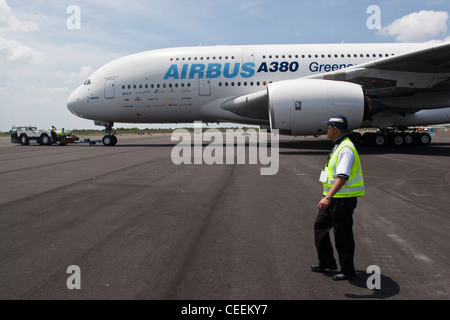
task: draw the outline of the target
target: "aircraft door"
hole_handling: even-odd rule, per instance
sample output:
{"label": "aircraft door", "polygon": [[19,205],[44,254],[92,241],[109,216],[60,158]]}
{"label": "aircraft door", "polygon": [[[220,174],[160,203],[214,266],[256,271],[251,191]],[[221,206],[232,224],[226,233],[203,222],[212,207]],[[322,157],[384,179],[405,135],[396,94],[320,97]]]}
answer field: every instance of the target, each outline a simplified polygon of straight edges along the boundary
{"label": "aircraft door", "polygon": [[254,48],[244,48],[243,51],[243,61],[244,63],[249,62],[254,62]]}
{"label": "aircraft door", "polygon": [[115,96],[115,79],[105,79],[105,89],[104,93],[105,95],[105,99],[113,99]]}
{"label": "aircraft door", "polygon": [[199,95],[202,96],[210,96],[211,94],[211,80],[209,79],[199,79]]}

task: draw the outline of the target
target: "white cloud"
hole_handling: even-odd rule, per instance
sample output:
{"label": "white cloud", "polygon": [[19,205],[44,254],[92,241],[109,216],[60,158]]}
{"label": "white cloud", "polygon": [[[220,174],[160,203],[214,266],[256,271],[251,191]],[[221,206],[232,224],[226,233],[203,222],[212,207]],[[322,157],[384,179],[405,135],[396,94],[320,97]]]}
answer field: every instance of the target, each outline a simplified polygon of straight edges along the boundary
{"label": "white cloud", "polygon": [[239,7],[241,12],[246,12],[253,16],[256,16],[261,17],[261,15],[263,11],[263,6],[265,1],[255,0],[257,1],[247,1],[240,4]]}
{"label": "white cloud", "polygon": [[42,61],[44,54],[18,42],[14,40],[8,40],[0,37],[0,60],[12,62],[27,62],[38,63]]}
{"label": "white cloud", "polygon": [[447,34],[447,27],[448,13],[444,11],[431,11],[423,10],[421,11],[412,13],[394,21],[393,23],[381,29],[380,33],[384,35],[396,36],[396,40],[399,42],[422,42],[437,36]]}
{"label": "white cloud", "polygon": [[[37,63],[42,61],[43,55],[42,53],[29,47],[29,46],[23,44],[16,40],[6,39],[0,36],[0,62],[30,62]],[[17,18],[6,2],[6,0],[0,0],[0,31],[1,33],[10,35],[11,33],[30,32],[39,30],[38,24],[32,21],[22,21]]]}
{"label": "white cloud", "polygon": [[5,0],[0,0],[0,31],[7,32],[23,32],[36,31],[40,29],[37,23],[30,21],[21,21],[13,14],[12,10],[8,5]]}

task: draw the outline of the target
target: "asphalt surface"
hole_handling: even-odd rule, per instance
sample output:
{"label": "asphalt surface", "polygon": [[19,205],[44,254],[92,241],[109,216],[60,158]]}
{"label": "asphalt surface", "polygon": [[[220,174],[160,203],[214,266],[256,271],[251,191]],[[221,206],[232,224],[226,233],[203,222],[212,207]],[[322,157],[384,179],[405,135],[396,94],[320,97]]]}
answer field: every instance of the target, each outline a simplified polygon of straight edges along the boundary
{"label": "asphalt surface", "polygon": [[[336,282],[331,279],[332,274],[311,273],[310,265],[317,262],[312,228],[321,194],[321,184],[317,179],[332,146],[325,139],[280,137],[279,168],[277,175],[260,175],[261,164],[173,164],[170,154],[176,144],[167,136],[120,137],[116,147],[80,145],[58,146],[22,146],[10,144],[9,139],[0,139],[0,299],[223,299],[227,300],[394,299],[450,299],[450,293],[450,136],[437,136],[429,146],[394,148],[359,147],[365,180],[366,196],[360,198],[354,217],[356,248],[355,265],[358,273],[351,280]],[[380,289],[369,289],[366,282],[373,274],[366,271],[372,264],[379,267]],[[78,274],[80,279],[81,289],[68,289],[68,278]],[[67,270],[72,265],[79,267],[79,273]]]}

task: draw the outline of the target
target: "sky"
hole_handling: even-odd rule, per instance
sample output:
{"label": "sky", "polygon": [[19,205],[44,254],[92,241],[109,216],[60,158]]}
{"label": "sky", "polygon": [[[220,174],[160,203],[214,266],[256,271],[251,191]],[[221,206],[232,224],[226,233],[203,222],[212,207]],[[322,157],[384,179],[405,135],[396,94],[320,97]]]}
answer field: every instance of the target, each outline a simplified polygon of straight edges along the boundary
{"label": "sky", "polygon": [[[408,42],[450,41],[449,26],[450,0],[382,0],[203,0],[89,0],[0,0],[0,131],[9,131],[13,125],[33,125],[46,130],[54,124],[57,128],[78,129],[102,128],[94,126],[93,121],[82,119],[71,114],[66,107],[66,101],[71,92],[84,82],[96,69],[117,58],[142,51],[183,46],[282,44],[318,43],[383,43]],[[117,123],[115,127],[152,127],[152,125],[129,125]]]}

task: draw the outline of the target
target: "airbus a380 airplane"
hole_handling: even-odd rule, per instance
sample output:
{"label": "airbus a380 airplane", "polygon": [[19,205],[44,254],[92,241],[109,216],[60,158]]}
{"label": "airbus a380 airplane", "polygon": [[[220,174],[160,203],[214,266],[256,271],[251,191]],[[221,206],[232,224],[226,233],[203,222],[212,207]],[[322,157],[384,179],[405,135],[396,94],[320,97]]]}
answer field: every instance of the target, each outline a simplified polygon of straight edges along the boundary
{"label": "airbus a380 airplane", "polygon": [[[111,130],[114,122],[131,123],[157,123],[228,122],[257,125],[278,129],[280,133],[291,135],[318,135],[327,133],[322,122],[334,114],[345,114],[349,121],[349,130],[364,127],[390,128],[399,130],[383,130],[375,138],[376,144],[383,144],[390,136],[397,145],[412,141],[412,135],[398,133],[406,127],[450,123],[450,43],[437,45],[423,44],[337,44],[228,46],[174,48],[150,51],[127,56],[108,63],[97,71],[70,95],[67,102],[68,109],[77,116],[93,120],[106,127],[106,134],[102,141],[106,145],[116,145],[117,139]],[[429,143],[430,135],[420,135],[420,141],[424,144]]]}

